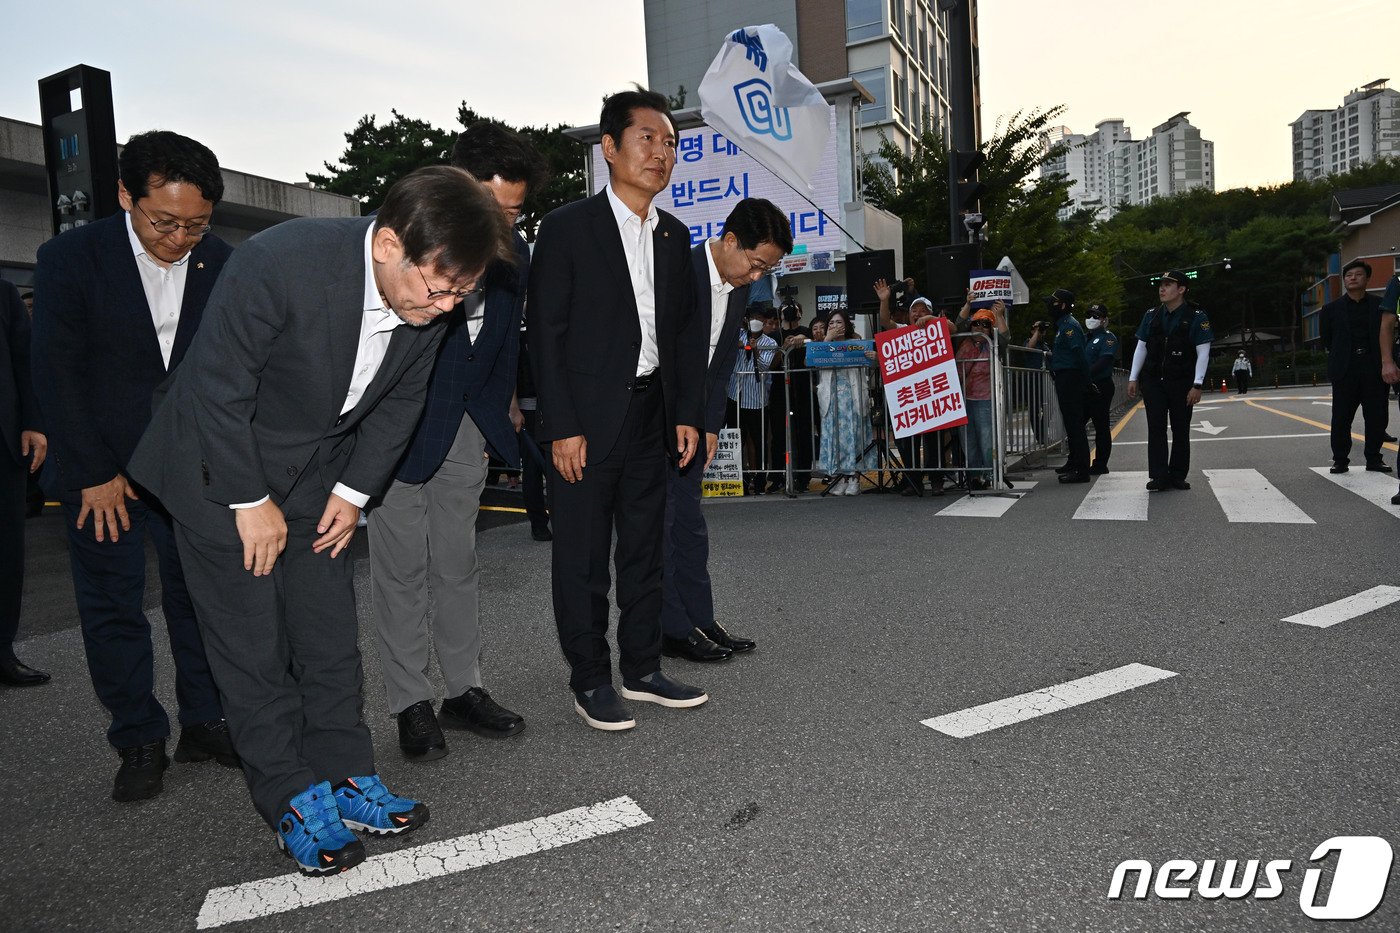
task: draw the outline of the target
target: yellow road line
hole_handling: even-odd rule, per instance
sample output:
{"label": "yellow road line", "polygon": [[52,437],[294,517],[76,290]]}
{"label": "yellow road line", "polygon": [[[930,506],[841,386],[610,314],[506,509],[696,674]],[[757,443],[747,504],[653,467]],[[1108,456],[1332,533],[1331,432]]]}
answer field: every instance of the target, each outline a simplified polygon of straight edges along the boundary
{"label": "yellow road line", "polygon": [[[1252,407],[1263,410],[1324,430],[1330,431],[1330,425],[1298,415],[1260,404],[1253,400],[1246,400],[1246,404]],[[1381,446],[1392,451],[1400,451],[1400,446],[1388,442]],[[1350,437],[1361,442],[1366,439],[1363,435],[1352,432]]]}
{"label": "yellow road line", "polygon": [[1116,439],[1124,428],[1136,413],[1144,406],[1140,400],[1111,431],[1110,435],[1111,439]]}
{"label": "yellow road line", "polygon": [[527,510],[523,508],[491,506],[478,506],[481,511],[490,511],[511,513],[526,514]]}

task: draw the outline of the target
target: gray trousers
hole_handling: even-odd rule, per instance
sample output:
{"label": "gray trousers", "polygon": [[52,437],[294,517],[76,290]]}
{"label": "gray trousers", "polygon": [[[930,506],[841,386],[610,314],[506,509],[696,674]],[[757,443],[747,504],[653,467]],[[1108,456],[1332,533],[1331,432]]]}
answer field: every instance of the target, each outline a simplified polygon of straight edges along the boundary
{"label": "gray trousers", "polygon": [[435,692],[427,674],[431,642],[437,653],[447,698],[482,685],[480,670],[479,571],[475,547],[475,527],[480,499],[487,473],[484,438],[469,415],[465,416],[444,462],[428,481],[416,485],[394,481],[381,502],[368,513],[371,586],[380,655],[390,710],[394,715],[421,701],[434,699]]}

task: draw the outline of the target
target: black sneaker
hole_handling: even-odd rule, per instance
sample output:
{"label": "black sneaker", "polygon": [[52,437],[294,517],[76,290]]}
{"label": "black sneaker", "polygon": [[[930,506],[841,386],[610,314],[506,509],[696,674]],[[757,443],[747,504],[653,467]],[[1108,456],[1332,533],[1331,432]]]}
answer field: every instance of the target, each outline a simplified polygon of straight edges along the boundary
{"label": "black sneaker", "polygon": [[241,762],[232,743],[226,720],[220,719],[183,727],[173,756],[175,761],[181,763],[206,761],[212,758],[225,767],[240,768]]}
{"label": "black sneaker", "polygon": [[405,757],[412,761],[428,761],[441,759],[447,755],[447,745],[431,703],[425,700],[414,704],[397,714],[400,748]]}
{"label": "black sneaker", "polygon": [[627,699],[654,703],[671,708],[691,708],[707,702],[709,698],[704,691],[696,687],[672,679],[659,670],[637,680],[624,680],[621,695]]}
{"label": "black sneaker", "polygon": [[165,751],[166,742],[164,738],[144,745],[119,749],[118,753],[122,761],[114,783],[112,798],[119,802],[130,802],[152,798],[159,794],[162,788],[162,774],[169,766],[169,759]]}
{"label": "black sneaker", "polygon": [[587,691],[575,691],[575,711],[593,728],[605,731],[619,731],[632,729],[635,725],[635,720],[620,699],[615,689],[608,683]]}
{"label": "black sneaker", "polygon": [[446,728],[466,729],[489,738],[506,738],[517,734],[525,728],[524,718],[501,706],[492,699],[486,690],[474,686],[458,697],[444,699],[438,714],[439,723]]}

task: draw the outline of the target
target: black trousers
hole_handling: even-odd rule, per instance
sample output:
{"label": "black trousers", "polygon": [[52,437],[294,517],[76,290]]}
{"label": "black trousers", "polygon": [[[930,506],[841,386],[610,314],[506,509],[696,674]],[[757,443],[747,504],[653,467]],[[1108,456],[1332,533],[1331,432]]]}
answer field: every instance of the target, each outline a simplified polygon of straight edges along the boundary
{"label": "black trousers", "polygon": [[813,415],[815,410],[812,380],[809,372],[799,371],[791,374],[789,405],[792,429],[792,448],[790,452],[793,464],[795,488],[800,492],[806,491],[810,482],[816,432]]}
{"label": "black trousers", "polygon": [[684,640],[694,627],[708,627],[715,621],[711,579],[708,572],[708,529],[702,510],[703,458],[698,455],[684,470],[678,470],[673,463],[667,466],[665,514],[663,539],[662,628],[664,634]]}
{"label": "black trousers", "polygon": [[1084,400],[1087,384],[1086,374],[1078,370],[1058,370],[1053,373],[1057,399],[1066,433],[1068,446],[1068,464],[1071,473],[1086,473],[1090,467],[1085,415]]}
{"label": "black trousers", "polygon": [[[1145,377],[1138,383],[1147,416],[1149,475],[1151,479],[1185,479],[1189,471],[1190,461],[1190,427],[1192,406],[1187,403],[1187,395],[1191,387],[1190,378],[1172,379]],[[1170,424],[1172,440],[1168,457],[1167,425]]]}
{"label": "black trousers", "polygon": [[745,491],[750,492],[756,488],[761,491],[770,478],[761,471],[767,469],[769,447],[767,434],[768,408],[745,408],[734,402],[726,409],[726,426],[739,428],[741,435],[740,459],[743,472],[750,475],[745,476]]}
{"label": "black trousers", "polygon": [[18,630],[22,596],[25,565],[25,534],[26,492],[28,473],[27,463],[21,463],[6,450],[0,453],[0,569],[0,638],[0,660],[8,660],[14,657],[13,646]]}
{"label": "black trousers", "polygon": [[[370,733],[362,719],[362,676],[352,558],[347,550],[332,560],[329,549],[317,555],[311,550],[328,495],[318,482],[298,484],[281,507],[288,526],[287,546],[269,575],[256,577],[243,568],[242,546],[223,529],[206,529],[177,524],[179,545],[210,663],[218,685],[233,743],[238,750],[255,809],[274,828],[291,800],[314,783],[376,774]],[[315,462],[301,473],[304,479],[320,475]]]}
{"label": "black trousers", "polygon": [[1332,390],[1331,447],[1334,461],[1347,463],[1352,446],[1351,428],[1358,406],[1362,410],[1364,426],[1364,454],[1367,462],[1380,458],[1389,417],[1388,400],[1388,388],[1376,370],[1358,363],[1350,367],[1343,377],[1333,382]]}
{"label": "black trousers", "polygon": [[1247,393],[1249,380],[1249,371],[1242,369],[1234,371],[1236,386],[1238,395]]}
{"label": "black trousers", "polygon": [[1086,394],[1085,411],[1086,420],[1093,423],[1095,434],[1094,466],[1106,467],[1111,453],[1112,445],[1110,418],[1114,388],[1112,378],[1096,381],[1097,393]]}
{"label": "black trousers", "polygon": [[[529,449],[530,441],[525,436],[526,431],[533,439],[537,421],[537,409],[522,409],[524,429],[519,437],[522,472],[521,482],[525,508],[533,531],[547,530],[549,526],[549,515],[546,502],[545,481],[545,466],[536,457],[536,451]],[[542,447],[539,453],[548,458],[548,447]]]}
{"label": "black trousers", "polygon": [[186,582],[170,516],[163,509],[144,500],[126,500],[131,529],[98,543],[91,514],[81,531],[75,527],[82,503],[73,494],[64,493],[61,498],[67,532],[70,563],[88,668],[96,695],[112,717],[107,733],[110,744],[117,749],[145,744],[170,735],[169,716],[154,694],[154,667],[151,626],[142,608],[146,577],[146,540],[149,536],[157,555],[162,591],[161,603],[175,667],[179,722],[187,725],[225,718]]}
{"label": "black trousers", "polygon": [[624,679],[636,680],[659,670],[663,571],[662,544],[665,509],[667,460],[661,390],[658,379],[648,390],[631,394],[628,410],[615,445],[603,460],[589,459],[580,481],[567,483],[551,463],[550,482],[551,517],[553,525],[552,588],[556,624],[563,653],[571,668],[570,686],[576,691],[585,691],[611,682],[610,652],[606,637],[609,615],[609,556],[612,551],[617,575],[619,669]]}

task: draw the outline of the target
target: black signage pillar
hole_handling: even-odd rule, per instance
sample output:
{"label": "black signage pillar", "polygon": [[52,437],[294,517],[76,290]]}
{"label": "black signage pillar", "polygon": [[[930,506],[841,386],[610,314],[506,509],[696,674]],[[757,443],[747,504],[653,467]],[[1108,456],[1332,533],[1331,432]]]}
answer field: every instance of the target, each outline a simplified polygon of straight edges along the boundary
{"label": "black signage pillar", "polygon": [[117,198],[118,166],[110,72],[83,65],[76,66],[38,81],[45,160],[54,234],[110,216],[119,209]]}

